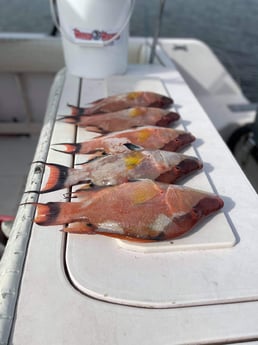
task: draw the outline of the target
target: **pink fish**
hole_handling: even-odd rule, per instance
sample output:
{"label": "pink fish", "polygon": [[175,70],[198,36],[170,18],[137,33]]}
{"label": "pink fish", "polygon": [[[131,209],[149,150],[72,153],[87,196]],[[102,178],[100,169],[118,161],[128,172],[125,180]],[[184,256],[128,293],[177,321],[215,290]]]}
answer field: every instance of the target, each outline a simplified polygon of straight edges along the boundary
{"label": "pink fish", "polygon": [[90,115],[92,116],[84,115],[79,115],[65,116],[59,119],[65,122],[75,124],[81,127],[85,128],[89,131],[91,131],[103,133],[107,133],[117,131],[148,125],[154,125],[163,127],[167,127],[173,122],[177,121],[180,117],[178,113],[175,112],[157,108],[137,107],[114,112],[110,113],[100,114]]}
{"label": "pink fish", "polygon": [[37,208],[35,218],[35,222],[40,225],[64,225],[69,223],[71,224],[63,229],[67,232],[91,234],[101,234],[117,238],[136,240],[150,240],[155,241],[170,240],[181,236],[187,233],[198,223],[205,217],[215,212],[223,207],[223,200],[216,195],[186,187],[156,183],[151,180],[142,180],[111,187],[99,188],[88,191],[80,190],[74,193],[74,196],[78,198],[78,202],[52,202],[45,204],[36,204]]}
{"label": "pink fish", "polygon": [[166,128],[151,126],[144,127],[140,127],[133,130],[126,130],[105,135],[96,137],[96,138],[80,143],[62,143],[54,145],[54,150],[61,152],[72,154],[73,153],[89,154],[98,153],[115,153],[128,151],[130,149],[138,149],[142,148],[150,150],[160,149],[175,152],[185,147],[195,140],[195,137],[189,132],[187,132],[170,128]]}
{"label": "pink fish", "polygon": [[165,108],[169,106],[173,103],[173,100],[169,97],[153,92],[136,91],[123,94],[110,96],[90,103],[88,107],[84,108],[77,107],[75,106],[71,106],[72,111],[72,115],[89,115],[99,113],[108,113],[130,108],[137,107],[150,107]]}
{"label": "pink fish", "polygon": [[202,162],[194,157],[177,153],[165,151],[156,150],[154,151],[131,151],[114,155],[110,155],[98,158],[78,166],[81,168],[70,168],[60,165],[47,163],[46,167],[49,171],[47,180],[41,192],[43,193],[82,183],[89,183],[96,186],[104,186],[120,184],[124,182],[141,178],[146,178],[155,179],[162,182],[171,183],[185,176],[191,172],[202,168]]}

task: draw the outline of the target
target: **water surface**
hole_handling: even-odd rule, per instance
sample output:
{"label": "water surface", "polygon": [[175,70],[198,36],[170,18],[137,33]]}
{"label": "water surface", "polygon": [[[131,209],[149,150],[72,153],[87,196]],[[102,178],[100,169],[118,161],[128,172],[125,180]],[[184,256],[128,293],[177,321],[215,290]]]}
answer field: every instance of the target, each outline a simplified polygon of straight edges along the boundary
{"label": "water surface", "polygon": [[[258,102],[258,0],[167,0],[166,3],[161,32],[161,37],[178,37],[197,38],[208,44],[240,85],[248,98],[252,101]],[[48,0],[0,0],[0,31],[46,32],[51,32],[52,26]],[[136,0],[135,9],[131,21],[131,34],[135,36],[153,36],[160,0]]]}

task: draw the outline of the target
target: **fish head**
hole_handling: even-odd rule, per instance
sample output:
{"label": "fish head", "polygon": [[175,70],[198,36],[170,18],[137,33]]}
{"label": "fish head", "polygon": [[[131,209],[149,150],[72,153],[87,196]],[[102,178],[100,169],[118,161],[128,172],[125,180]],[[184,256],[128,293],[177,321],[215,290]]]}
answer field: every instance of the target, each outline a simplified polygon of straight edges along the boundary
{"label": "fish head", "polygon": [[169,183],[173,183],[177,180],[184,177],[194,171],[201,169],[203,165],[201,161],[197,158],[189,155],[186,155],[174,152],[165,151],[161,150],[151,151],[153,156],[155,156],[156,161],[162,168],[163,164],[166,168],[156,180],[160,182]]}
{"label": "fish head", "polygon": [[189,231],[198,223],[207,216],[211,215],[222,208],[224,204],[223,200],[215,194],[193,189],[187,187],[174,185],[169,185],[166,195],[166,201],[170,208],[170,212],[173,220],[166,232],[165,238],[175,238],[185,234]]}
{"label": "fish head", "polygon": [[173,210],[173,213],[180,215],[181,220],[186,221],[186,214],[188,221],[189,219],[193,225],[200,219],[222,208],[224,204],[223,200],[215,194],[187,187],[175,185],[170,185],[167,190],[167,199],[171,206],[171,210]]}

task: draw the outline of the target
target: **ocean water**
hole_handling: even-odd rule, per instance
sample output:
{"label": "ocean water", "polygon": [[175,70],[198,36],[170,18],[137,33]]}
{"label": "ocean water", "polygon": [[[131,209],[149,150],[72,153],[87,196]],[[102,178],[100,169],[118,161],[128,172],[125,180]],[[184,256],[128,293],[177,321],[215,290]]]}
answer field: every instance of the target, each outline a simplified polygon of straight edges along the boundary
{"label": "ocean water", "polygon": [[[161,36],[166,37],[183,37],[200,39],[209,45],[241,87],[245,95],[253,102],[258,102],[258,0],[167,0],[163,17],[161,31]],[[132,35],[148,35],[153,34],[160,1],[152,1],[136,0],[135,15],[132,19],[131,24],[131,31]]]}
{"label": "ocean water", "polygon": [[[258,0],[166,0],[165,9],[162,23],[161,32],[161,37],[178,37],[197,38],[208,44],[241,87],[245,95],[253,102],[258,102]],[[0,0],[0,31],[50,32],[53,26],[50,14],[48,0]],[[160,1],[156,0],[136,0],[136,3],[130,26],[131,36],[152,36],[154,32]]]}

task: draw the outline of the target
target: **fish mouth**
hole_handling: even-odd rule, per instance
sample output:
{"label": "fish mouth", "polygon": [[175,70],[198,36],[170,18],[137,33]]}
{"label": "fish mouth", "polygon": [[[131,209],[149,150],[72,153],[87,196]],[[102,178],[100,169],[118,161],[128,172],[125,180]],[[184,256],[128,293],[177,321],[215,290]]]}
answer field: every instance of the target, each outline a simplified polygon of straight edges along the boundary
{"label": "fish mouth", "polygon": [[179,131],[176,137],[165,144],[162,149],[166,151],[166,150],[169,151],[176,152],[181,149],[187,146],[196,139],[195,138],[190,132],[187,132]]}
{"label": "fish mouth", "polygon": [[189,132],[184,132],[186,133],[181,133],[178,137],[178,141],[182,142],[185,145],[187,145],[193,142],[193,140],[194,142],[196,138]]}
{"label": "fish mouth", "polygon": [[180,171],[180,174],[188,174],[188,173],[193,171],[202,169],[203,167],[203,163],[198,159],[193,157],[191,158],[187,158],[181,161],[181,162],[177,164],[176,168]]}
{"label": "fish mouth", "polygon": [[165,96],[162,96],[160,99],[155,101],[150,104],[151,107],[157,107],[166,108],[170,106],[170,105],[174,103],[173,99],[169,97]]}
{"label": "fish mouth", "polygon": [[178,113],[174,112],[170,111],[172,112],[169,112],[160,119],[156,124],[158,126],[165,127],[169,125],[171,123],[179,120],[180,117]]}
{"label": "fish mouth", "polygon": [[162,105],[165,107],[169,106],[169,105],[173,104],[173,100],[169,97],[165,96],[163,96],[161,100]]}
{"label": "fish mouth", "polygon": [[192,214],[193,218],[197,218],[199,219],[221,209],[224,205],[224,201],[219,197],[218,196],[215,196],[211,197],[205,197],[198,202],[193,208],[192,210]]}

